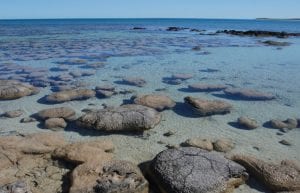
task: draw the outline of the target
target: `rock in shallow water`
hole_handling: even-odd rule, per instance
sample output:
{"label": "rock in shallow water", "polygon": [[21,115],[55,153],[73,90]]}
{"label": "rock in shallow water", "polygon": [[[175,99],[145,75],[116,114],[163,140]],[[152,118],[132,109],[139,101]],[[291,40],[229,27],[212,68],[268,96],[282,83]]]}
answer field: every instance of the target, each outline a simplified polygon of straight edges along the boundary
{"label": "rock in shallow water", "polygon": [[126,84],[139,87],[143,87],[146,83],[146,81],[144,79],[136,77],[125,77],[127,78],[123,78],[122,80],[124,84]]}
{"label": "rock in shallow water", "polygon": [[238,120],[238,124],[242,127],[244,127],[248,129],[254,129],[258,127],[258,124],[256,120],[246,117],[242,116],[243,117],[239,117]]}
{"label": "rock in shallow water", "polygon": [[167,109],[173,108],[175,105],[176,104],[170,97],[162,95],[156,95],[152,94],[150,95],[144,95],[138,96],[134,99],[134,103],[136,104],[145,106],[153,108],[159,111],[161,111]]}
{"label": "rock in shallow water", "polygon": [[15,110],[11,111],[8,111],[1,115],[1,116],[9,118],[13,118],[20,117],[23,113],[23,111],[21,110]]}
{"label": "rock in shallow water", "polygon": [[194,110],[196,113],[202,116],[206,116],[218,114],[225,114],[230,112],[232,108],[232,105],[224,101],[216,100],[205,100],[200,98],[196,98],[188,96],[184,98],[185,102],[186,103],[190,105]]}
{"label": "rock in shallow water", "polygon": [[194,83],[196,84],[192,84],[187,87],[192,91],[204,92],[208,92],[219,91],[226,89],[227,87],[226,85],[214,84],[208,84],[198,83]]}
{"label": "rock in shallow water", "polygon": [[287,191],[300,191],[300,170],[299,165],[291,161],[283,161],[279,164],[268,163],[253,157],[240,155],[236,155],[231,159],[237,162],[244,166],[247,170],[247,171],[261,182],[265,184],[269,189],[276,192]]}
{"label": "rock in shallow water", "polygon": [[157,111],[151,108],[140,105],[124,105],[116,108],[112,108],[102,109],[95,112],[91,112],[84,115],[77,120],[76,123],[79,127],[107,131],[142,131],[150,129],[154,127],[160,122],[161,116]]}
{"label": "rock in shallow water", "polygon": [[249,89],[243,89],[233,88],[229,88],[225,90],[224,89],[224,93],[229,96],[232,97],[234,97],[245,100],[271,100],[275,99],[275,96],[271,94],[267,93],[263,93],[255,90]]}
{"label": "rock in shallow water", "polygon": [[46,97],[46,101],[50,103],[61,103],[74,100],[82,100],[91,98],[95,96],[95,91],[87,89],[73,89],[75,90],[70,90],[57,92],[49,95]]}
{"label": "rock in shallow water", "polygon": [[276,119],[269,120],[271,121],[269,122],[272,128],[279,129],[287,128],[288,129],[293,129],[297,127],[298,123],[299,122],[295,119],[292,119],[290,118],[284,121],[283,121]]}
{"label": "rock in shallow water", "polygon": [[244,167],[232,161],[225,158],[221,154],[214,152],[207,152],[207,151],[192,147],[186,147],[182,148],[165,150],[157,155],[150,165],[149,173],[152,179],[159,188],[161,192],[184,193],[212,193],[229,192],[233,191],[234,187],[238,186],[243,183],[247,178],[247,174]]}
{"label": "rock in shallow water", "polygon": [[64,129],[67,125],[67,124],[63,118],[50,118],[46,120],[45,123],[45,128],[49,129],[56,130]]}
{"label": "rock in shallow water", "polygon": [[62,118],[68,121],[69,120],[73,120],[75,116],[76,113],[75,112],[72,108],[66,107],[56,107],[58,108],[53,108],[45,109],[40,111],[35,115],[40,119],[45,120],[51,118]]}
{"label": "rock in shallow water", "polygon": [[25,96],[33,95],[38,93],[39,91],[38,89],[33,86],[16,81],[12,80],[0,80],[0,100],[11,100],[21,98]]}

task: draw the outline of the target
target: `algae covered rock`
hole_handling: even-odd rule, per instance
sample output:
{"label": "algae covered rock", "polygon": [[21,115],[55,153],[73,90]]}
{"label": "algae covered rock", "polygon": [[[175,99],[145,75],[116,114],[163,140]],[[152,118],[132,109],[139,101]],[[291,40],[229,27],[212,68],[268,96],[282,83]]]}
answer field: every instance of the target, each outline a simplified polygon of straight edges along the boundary
{"label": "algae covered rock", "polygon": [[154,109],[140,105],[124,105],[119,107],[113,108],[102,109],[95,112],[90,112],[84,115],[77,119],[76,124],[80,127],[91,129],[107,131],[142,131],[154,128],[160,121],[161,117],[160,113],[159,113]]}

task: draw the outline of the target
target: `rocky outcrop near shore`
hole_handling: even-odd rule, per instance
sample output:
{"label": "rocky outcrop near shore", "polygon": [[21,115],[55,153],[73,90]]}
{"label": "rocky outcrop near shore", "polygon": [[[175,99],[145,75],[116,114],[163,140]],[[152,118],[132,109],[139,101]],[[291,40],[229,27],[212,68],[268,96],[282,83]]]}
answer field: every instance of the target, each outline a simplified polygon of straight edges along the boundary
{"label": "rocky outcrop near shore", "polygon": [[300,166],[296,162],[290,161],[283,161],[279,164],[269,163],[258,159],[254,157],[241,155],[236,155],[231,158],[246,168],[248,172],[261,182],[272,191],[277,192],[289,191],[292,192],[300,192]]}
{"label": "rocky outcrop near shore", "polygon": [[295,37],[299,37],[300,35],[300,33],[296,33],[280,32],[271,31],[253,30],[246,31],[230,30],[219,30],[221,31],[217,31],[217,33],[223,33],[233,35],[242,36],[246,36],[263,37],[276,37],[280,38]]}
{"label": "rocky outcrop near shore", "polygon": [[244,167],[232,161],[227,159],[221,154],[214,152],[210,152],[192,147],[184,147],[182,148],[165,150],[158,154],[151,163],[148,172],[150,177],[162,193],[163,192],[186,193],[191,193],[226,192],[232,192],[234,188],[244,183],[248,176]]}

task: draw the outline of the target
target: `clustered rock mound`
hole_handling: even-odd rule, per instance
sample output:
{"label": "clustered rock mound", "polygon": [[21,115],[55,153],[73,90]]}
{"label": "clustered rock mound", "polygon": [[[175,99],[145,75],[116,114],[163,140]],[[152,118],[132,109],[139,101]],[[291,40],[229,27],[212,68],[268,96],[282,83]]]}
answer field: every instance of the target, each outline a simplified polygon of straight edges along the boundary
{"label": "clustered rock mound", "polygon": [[114,192],[143,193],[148,192],[148,184],[138,167],[131,163],[126,161],[113,160],[113,156],[112,151],[115,149],[111,141],[99,140],[69,144],[65,142],[64,138],[56,134],[50,133],[40,133],[23,136],[18,136],[0,137],[0,192],[3,193],[32,193],[36,193],[40,192],[47,193],[61,192],[80,193],[94,193],[101,192],[105,193]]}
{"label": "clustered rock mound", "polygon": [[232,192],[234,188],[244,183],[248,176],[244,167],[232,161],[227,159],[222,155],[216,152],[209,152],[198,148],[190,147],[184,147],[182,148],[165,150],[157,155],[151,163],[149,167],[149,176],[160,190],[161,192],[184,193],[207,193]]}
{"label": "clustered rock mound", "polygon": [[115,107],[98,110],[94,112],[89,112],[79,118],[76,122],[77,126],[84,128],[91,129],[106,131],[142,131],[154,128],[160,121],[161,117],[160,113],[153,109],[145,106],[132,104],[133,105],[124,105],[119,107]]}
{"label": "clustered rock mound", "polygon": [[231,109],[232,109],[232,105],[224,101],[218,100],[207,100],[199,98],[195,98],[189,96],[184,98],[185,103],[192,107],[193,111],[202,116],[208,116],[218,114],[223,114],[230,113]]}
{"label": "clustered rock mound", "polygon": [[226,89],[225,88],[224,92],[227,96],[232,97],[233,97],[244,100],[271,100],[275,99],[275,96],[271,94],[267,93],[262,93],[262,92],[250,89],[231,88],[230,88]]}
{"label": "clustered rock mound", "polygon": [[95,91],[87,89],[74,89],[72,90],[61,91],[59,92],[53,93],[47,96],[46,98],[46,102],[53,103],[61,103],[74,100],[83,100],[91,98],[95,96]]}
{"label": "clustered rock mound", "polygon": [[33,86],[29,85],[30,84],[25,84],[18,81],[12,80],[0,80],[0,100],[11,100],[21,98],[25,96],[28,96],[36,94],[40,91],[39,90]]}
{"label": "clustered rock mound", "polygon": [[272,191],[277,192],[287,191],[300,192],[300,169],[299,164],[292,161],[287,160],[283,161],[279,164],[268,163],[250,156],[236,155],[230,159],[237,162],[242,165],[246,168],[248,172],[256,178]]}
{"label": "clustered rock mound", "polygon": [[200,148],[204,150],[210,151],[214,150],[219,152],[223,152],[226,153],[232,150],[235,146],[235,145],[232,141],[232,140],[224,138],[218,139],[217,140],[213,142],[212,140],[199,137],[195,137],[187,140],[183,143],[182,142],[182,146],[187,147],[195,147]]}
{"label": "clustered rock mound", "polygon": [[284,129],[284,128],[288,129],[292,129],[297,128],[298,124],[298,120],[297,119],[289,118],[286,120],[282,121],[277,119],[273,119],[269,121],[270,124],[272,128],[279,129]]}
{"label": "clustered rock mound", "polygon": [[134,98],[134,103],[136,104],[145,106],[153,108],[159,111],[166,110],[164,109],[169,109],[173,108],[176,104],[171,98],[167,96],[161,95],[149,94],[151,95],[144,95],[138,96]]}
{"label": "clustered rock mound", "polygon": [[45,109],[40,111],[34,115],[35,117],[45,123],[44,124],[45,128],[55,130],[59,129],[63,129],[67,126],[67,122],[70,121],[72,121],[76,119],[76,113],[72,108],[66,107],[55,107],[57,108],[53,108]]}

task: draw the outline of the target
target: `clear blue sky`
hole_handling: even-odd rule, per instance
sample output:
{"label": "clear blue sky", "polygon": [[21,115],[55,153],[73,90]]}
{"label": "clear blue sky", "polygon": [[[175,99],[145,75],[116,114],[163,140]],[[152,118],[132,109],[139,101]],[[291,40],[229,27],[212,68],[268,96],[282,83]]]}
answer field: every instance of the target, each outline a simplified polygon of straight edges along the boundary
{"label": "clear blue sky", "polygon": [[31,18],[255,18],[259,17],[282,18],[300,18],[300,0],[0,0],[0,19]]}

